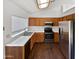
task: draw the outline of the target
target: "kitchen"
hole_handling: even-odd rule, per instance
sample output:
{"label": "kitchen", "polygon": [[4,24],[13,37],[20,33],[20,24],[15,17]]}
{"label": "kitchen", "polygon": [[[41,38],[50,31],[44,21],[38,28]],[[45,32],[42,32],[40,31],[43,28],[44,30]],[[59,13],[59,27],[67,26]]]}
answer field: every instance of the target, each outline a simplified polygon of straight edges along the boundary
{"label": "kitchen", "polygon": [[[70,46],[68,42],[70,42],[69,39],[70,38],[72,38],[70,34],[71,33],[73,33],[69,30],[71,30],[70,26],[71,27],[70,23],[72,24],[74,22],[75,18],[75,13],[74,9],[75,9],[74,3],[69,4],[71,3],[69,2],[64,0],[64,2],[62,3],[64,3],[62,7],[61,6],[61,2],[60,0],[58,1],[56,0],[50,4],[52,5],[50,6],[49,7],[45,9],[41,9],[40,11],[40,9],[35,7],[36,4],[35,3],[31,8],[30,4],[34,4],[33,3],[34,2],[28,1],[25,2],[25,0],[18,1],[14,0],[10,1],[11,0],[8,0],[4,1],[4,45],[5,49],[3,50],[5,50],[4,55],[5,53],[5,59],[47,59],[45,58],[50,59],[69,59],[71,58],[69,52],[68,48],[69,49],[70,47],[68,46]],[[53,44],[51,49],[51,44],[47,43],[45,43],[45,32],[44,30],[46,26],[45,24],[46,22],[50,23],[51,22],[53,23],[52,30],[54,34],[51,36],[55,35],[54,36],[52,40],[52,42]],[[58,32],[62,32],[58,30],[61,28],[59,27],[62,27],[64,32],[66,33],[61,34],[60,36],[60,33]],[[61,41],[62,38],[68,40],[63,41],[63,40]],[[65,47],[64,43],[67,43],[67,46]],[[26,4],[25,4],[26,2],[28,3]],[[29,4],[30,7],[28,7]],[[68,3],[69,5],[66,4]],[[53,7],[51,6],[54,5]],[[60,51],[61,49],[61,53]],[[55,4],[52,4],[53,3]],[[57,4],[58,3],[60,4]],[[61,40],[60,38],[61,37]]]}

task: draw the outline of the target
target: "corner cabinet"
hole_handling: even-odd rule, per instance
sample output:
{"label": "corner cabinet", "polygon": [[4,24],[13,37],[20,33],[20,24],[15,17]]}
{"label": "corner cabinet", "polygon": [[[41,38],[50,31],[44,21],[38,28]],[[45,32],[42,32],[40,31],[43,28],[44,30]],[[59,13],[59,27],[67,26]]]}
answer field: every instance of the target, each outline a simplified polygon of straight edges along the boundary
{"label": "corner cabinet", "polygon": [[30,49],[32,50],[33,47],[35,43],[45,42],[44,41],[44,33],[42,32],[35,32],[33,36],[31,38]]}
{"label": "corner cabinet", "polygon": [[30,41],[29,41],[23,46],[5,46],[5,59],[28,59],[29,58],[30,48]]}

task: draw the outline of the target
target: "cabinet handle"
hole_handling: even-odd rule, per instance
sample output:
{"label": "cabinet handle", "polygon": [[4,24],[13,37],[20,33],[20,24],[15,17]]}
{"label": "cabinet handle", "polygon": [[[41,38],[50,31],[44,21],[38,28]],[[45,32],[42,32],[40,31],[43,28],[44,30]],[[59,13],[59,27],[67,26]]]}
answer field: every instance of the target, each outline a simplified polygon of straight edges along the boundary
{"label": "cabinet handle", "polygon": [[8,55],[4,57],[8,58],[14,58],[14,56],[10,55]]}

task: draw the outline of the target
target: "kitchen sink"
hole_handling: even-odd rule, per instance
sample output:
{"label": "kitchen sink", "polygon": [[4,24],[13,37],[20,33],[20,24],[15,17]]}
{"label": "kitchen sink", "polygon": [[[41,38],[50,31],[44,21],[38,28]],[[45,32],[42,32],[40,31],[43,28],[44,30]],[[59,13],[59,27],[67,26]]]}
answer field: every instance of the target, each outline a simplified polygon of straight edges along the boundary
{"label": "kitchen sink", "polygon": [[34,32],[24,32],[24,36],[29,36]]}

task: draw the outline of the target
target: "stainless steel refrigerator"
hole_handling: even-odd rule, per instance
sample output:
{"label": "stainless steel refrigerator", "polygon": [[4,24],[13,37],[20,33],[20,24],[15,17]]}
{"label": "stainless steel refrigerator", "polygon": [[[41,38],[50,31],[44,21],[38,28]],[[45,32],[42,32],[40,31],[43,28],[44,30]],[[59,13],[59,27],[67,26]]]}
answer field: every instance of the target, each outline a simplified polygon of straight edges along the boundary
{"label": "stainless steel refrigerator", "polygon": [[[73,44],[75,44],[74,33],[74,28],[75,22],[73,21],[61,21],[60,23],[59,21],[60,34],[59,33],[60,39],[59,38],[60,42],[60,49],[63,54],[64,56],[65,54],[66,59],[74,59],[75,54],[74,53],[75,49],[75,45]],[[64,48],[64,49],[63,50],[63,48]]]}

